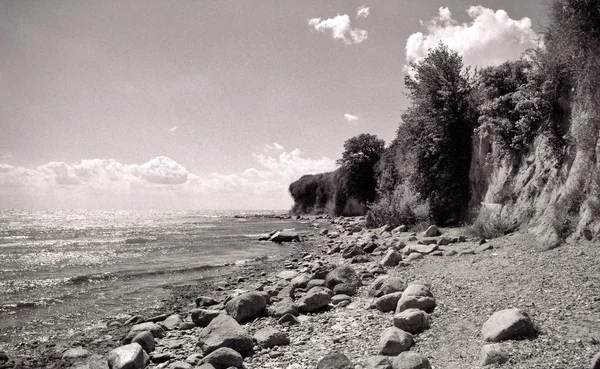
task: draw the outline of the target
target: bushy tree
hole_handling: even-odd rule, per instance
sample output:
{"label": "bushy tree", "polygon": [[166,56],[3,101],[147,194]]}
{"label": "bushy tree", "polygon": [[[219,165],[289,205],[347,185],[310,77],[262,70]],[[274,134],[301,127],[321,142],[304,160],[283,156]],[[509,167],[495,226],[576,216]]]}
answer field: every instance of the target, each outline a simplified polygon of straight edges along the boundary
{"label": "bushy tree", "polygon": [[338,162],[340,166],[341,181],[342,187],[346,195],[355,199],[362,203],[373,202],[375,199],[377,183],[375,173],[375,165],[379,160],[384,150],[385,142],[374,135],[368,134],[361,134],[345,141],[342,157]]}
{"label": "bushy tree", "polygon": [[471,140],[476,117],[471,98],[471,87],[468,72],[463,70],[462,58],[455,52],[449,50],[447,46],[440,44],[437,48],[430,50],[426,58],[411,66],[415,74],[406,77],[405,83],[412,105],[402,115],[403,124],[399,130],[399,138],[403,135],[403,140],[410,143],[414,157],[413,169],[410,181],[415,190],[429,203],[432,218],[437,222],[442,223],[452,220],[457,221],[465,216],[469,198],[469,174],[471,155]]}

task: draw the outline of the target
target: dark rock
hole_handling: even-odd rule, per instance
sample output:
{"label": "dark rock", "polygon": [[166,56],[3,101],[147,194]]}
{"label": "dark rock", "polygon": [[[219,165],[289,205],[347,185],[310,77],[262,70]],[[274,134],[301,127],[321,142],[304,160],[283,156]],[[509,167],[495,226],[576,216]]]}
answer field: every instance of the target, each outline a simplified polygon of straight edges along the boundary
{"label": "dark rock", "polygon": [[332,289],[338,284],[344,283],[358,287],[361,285],[360,278],[353,268],[349,266],[341,266],[328,273],[325,279],[325,284],[327,288]]}
{"label": "dark rock", "polygon": [[218,301],[211,297],[203,296],[201,296],[195,299],[196,307],[200,308],[201,307],[205,307],[212,306],[218,304]]}
{"label": "dark rock", "polygon": [[206,327],[213,319],[222,313],[220,310],[195,309],[191,311],[191,317],[196,326],[202,327]]}
{"label": "dark rock", "polygon": [[243,358],[241,354],[234,350],[228,347],[223,347],[218,349],[217,349],[202,359],[200,363],[203,364],[208,364],[212,365],[216,369],[226,369],[231,367],[238,368],[242,366],[243,362]]}
{"label": "dark rock", "polygon": [[298,313],[298,306],[293,302],[291,298],[285,298],[278,302],[267,308],[267,311],[270,316],[277,317],[281,317],[287,314],[291,314],[297,317]]}
{"label": "dark rock", "polygon": [[173,355],[169,352],[163,352],[159,353],[153,352],[150,356],[151,361],[158,364],[170,361],[173,357]]}
{"label": "dark rock", "polygon": [[188,330],[192,329],[196,327],[196,324],[193,322],[187,321],[183,321],[179,326],[179,330]]}
{"label": "dark rock", "polygon": [[366,359],[366,369],[392,369],[392,365],[389,357],[387,356],[383,356],[379,355],[377,356],[372,356]]}
{"label": "dark rock", "polygon": [[279,326],[280,325],[287,326],[296,325],[300,324],[300,321],[293,315],[288,313],[288,314],[283,315],[278,321]]}
{"label": "dark rock", "polygon": [[221,347],[229,347],[243,354],[247,353],[252,351],[253,345],[252,339],[244,328],[239,325],[235,319],[227,315],[221,314],[210,322],[208,326],[199,333],[199,345],[206,355]]}
{"label": "dark rock", "polygon": [[234,318],[238,322],[248,321],[257,317],[265,310],[267,304],[263,295],[256,291],[252,291],[241,295],[232,299],[226,303],[225,308],[228,314]]}
{"label": "dark rock", "polygon": [[480,365],[485,366],[493,364],[502,364],[508,361],[509,357],[508,352],[499,344],[489,344],[482,347],[480,357]]}
{"label": "dark rock", "polygon": [[313,279],[307,283],[306,289],[307,291],[314,287],[320,287],[325,286],[325,280],[323,279]]}
{"label": "dark rock", "polygon": [[342,353],[331,353],[321,358],[317,364],[317,369],[352,369],[356,366]]}
{"label": "dark rock", "polygon": [[529,317],[524,311],[514,308],[499,311],[493,314],[482,326],[482,335],[485,341],[492,342],[497,342],[505,340],[533,336],[536,332],[533,323]]}
{"label": "dark rock", "polygon": [[600,353],[599,351],[592,359],[591,364],[591,368],[594,369],[600,369]]}
{"label": "dark rock", "polygon": [[342,253],[342,257],[347,259],[352,258],[359,255],[364,255],[365,253],[361,247],[357,245],[353,245],[343,251]]}
{"label": "dark rock", "polygon": [[388,294],[384,295],[374,300],[372,304],[372,307],[380,311],[384,312],[395,311],[398,302],[402,295],[402,292],[395,292]]}
{"label": "dark rock", "polygon": [[292,288],[306,288],[308,283],[311,279],[310,275],[305,274],[301,274],[291,279],[291,284]]}
{"label": "dark rock", "polygon": [[313,271],[312,278],[313,280],[318,279],[325,279],[328,273],[332,271],[336,267],[333,265],[323,265],[316,267]]}
{"label": "dark rock", "polygon": [[150,358],[138,343],[132,343],[118,347],[109,352],[108,357],[108,363],[109,369],[144,369]]}
{"label": "dark rock", "polygon": [[266,327],[259,330],[254,334],[253,338],[258,344],[264,348],[271,348],[277,346],[282,346],[289,345],[290,341],[286,333],[280,331],[274,328],[270,327]]}
{"label": "dark rock", "polygon": [[351,264],[355,264],[372,262],[373,260],[370,256],[366,255],[356,255],[358,256],[354,256],[351,260]]}
{"label": "dark rock", "polygon": [[392,369],[432,369],[431,365],[428,359],[423,355],[419,353],[410,351],[405,351],[407,352],[403,352],[393,359],[392,364]]}
{"label": "dark rock", "polygon": [[154,316],[145,320],[145,322],[150,322],[154,323],[159,322],[164,320],[169,316],[166,314],[160,314],[156,316]]}
{"label": "dark rock", "polygon": [[356,295],[356,294],[358,290],[356,286],[350,284],[342,283],[335,285],[335,286],[333,290],[334,295],[342,294],[350,296]]}
{"label": "dark rock", "polygon": [[407,332],[414,334],[418,334],[429,328],[430,328],[431,320],[430,316],[425,312],[421,310],[417,309],[407,309],[395,315],[393,319],[394,326]]}
{"label": "dark rock", "polygon": [[315,287],[309,291],[301,298],[297,301],[298,307],[300,312],[305,313],[318,311],[328,305],[331,301],[331,294],[326,291],[321,287]]}
{"label": "dark rock", "polygon": [[145,322],[147,323],[142,323],[134,325],[126,336],[122,341],[123,344],[129,344],[136,335],[141,332],[148,331],[156,338],[163,338],[166,334],[163,328],[158,325],[158,324],[150,322]]}
{"label": "dark rock", "polygon": [[3,351],[0,351],[0,362],[5,362],[9,360],[9,358],[7,354]]}
{"label": "dark rock", "polygon": [[381,335],[379,342],[380,354],[385,355],[394,356],[406,351],[411,347],[413,343],[413,339],[412,335],[398,328],[394,327],[390,327],[385,329]]}
{"label": "dark rock", "polygon": [[134,338],[133,338],[131,342],[140,344],[144,351],[149,354],[150,353],[154,351],[155,347],[155,343],[154,338],[150,332],[146,331],[138,333]]}
{"label": "dark rock", "polygon": [[365,253],[369,253],[369,254],[373,252],[377,249],[378,245],[377,243],[373,242],[368,242],[362,246],[362,248]]}
{"label": "dark rock", "polygon": [[442,234],[440,230],[435,225],[431,225],[424,233],[424,237],[434,237],[439,236]]}

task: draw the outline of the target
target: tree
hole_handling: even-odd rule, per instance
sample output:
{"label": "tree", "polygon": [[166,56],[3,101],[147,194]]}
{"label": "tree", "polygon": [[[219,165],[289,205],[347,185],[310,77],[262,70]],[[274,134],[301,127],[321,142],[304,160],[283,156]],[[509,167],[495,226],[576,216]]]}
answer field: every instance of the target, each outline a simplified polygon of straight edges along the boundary
{"label": "tree", "polygon": [[413,76],[406,76],[405,83],[412,106],[406,110],[402,116],[403,124],[399,130],[397,137],[413,147],[414,161],[410,181],[415,190],[429,203],[432,217],[436,222],[443,223],[451,220],[458,221],[466,215],[469,197],[469,173],[471,157],[471,141],[476,116],[471,97],[471,89],[468,71],[463,71],[462,58],[455,52],[449,50],[447,46],[440,44],[437,48],[430,50],[426,58],[419,62],[411,65],[414,72]]}
{"label": "tree", "polygon": [[385,142],[374,135],[368,134],[361,134],[345,141],[344,146],[344,151],[341,159],[337,162],[340,166],[342,187],[346,195],[354,198],[362,203],[373,202],[375,199],[377,183],[375,173],[375,165],[379,160],[384,150]]}

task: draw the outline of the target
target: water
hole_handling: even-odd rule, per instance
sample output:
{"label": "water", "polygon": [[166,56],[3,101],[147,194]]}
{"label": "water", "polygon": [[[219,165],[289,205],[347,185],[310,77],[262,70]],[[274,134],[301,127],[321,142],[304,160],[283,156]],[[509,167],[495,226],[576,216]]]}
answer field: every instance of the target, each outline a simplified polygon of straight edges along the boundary
{"label": "water", "polygon": [[69,211],[0,211],[0,340],[7,340],[18,330],[37,324],[68,324],[75,321],[95,319],[138,307],[158,304],[169,294],[164,286],[188,283],[217,275],[221,266],[231,263],[239,263],[259,257],[283,255],[286,248],[269,242],[258,242],[256,235],[280,228],[300,228],[308,226],[297,222],[260,218],[234,218],[232,213],[214,212]]}

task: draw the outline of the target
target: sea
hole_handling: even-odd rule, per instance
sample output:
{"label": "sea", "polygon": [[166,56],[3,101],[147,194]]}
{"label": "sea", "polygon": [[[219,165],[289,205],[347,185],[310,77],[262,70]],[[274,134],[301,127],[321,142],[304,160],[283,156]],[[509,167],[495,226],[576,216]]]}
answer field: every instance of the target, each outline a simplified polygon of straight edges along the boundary
{"label": "sea", "polygon": [[47,325],[68,325],[83,321],[92,321],[134,310],[140,306],[157,306],[170,294],[166,286],[190,284],[209,278],[218,278],[224,267],[261,259],[281,256],[287,251],[285,246],[269,242],[258,242],[258,235],[279,229],[295,229],[300,231],[310,226],[305,222],[281,219],[271,212],[259,212],[264,216],[254,216],[257,212],[191,211],[36,211],[2,210],[0,214],[0,342],[9,342],[19,336],[35,335],[36,327]]}

